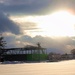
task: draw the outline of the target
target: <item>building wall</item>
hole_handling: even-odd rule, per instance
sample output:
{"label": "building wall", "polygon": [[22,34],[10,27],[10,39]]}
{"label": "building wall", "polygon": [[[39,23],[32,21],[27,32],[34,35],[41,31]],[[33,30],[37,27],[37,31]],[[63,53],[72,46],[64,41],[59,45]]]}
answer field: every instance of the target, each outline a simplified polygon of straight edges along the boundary
{"label": "building wall", "polygon": [[15,54],[13,55],[3,55],[5,61],[40,61],[38,60],[42,61],[40,60],[46,60],[47,58],[47,54],[16,54],[18,55]]}

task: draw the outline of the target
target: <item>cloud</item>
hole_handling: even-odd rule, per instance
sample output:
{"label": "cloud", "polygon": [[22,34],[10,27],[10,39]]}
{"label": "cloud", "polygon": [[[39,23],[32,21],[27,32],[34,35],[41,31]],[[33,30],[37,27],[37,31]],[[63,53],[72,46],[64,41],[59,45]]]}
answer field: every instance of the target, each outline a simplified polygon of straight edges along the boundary
{"label": "cloud", "polygon": [[31,15],[32,14],[33,15],[46,14],[51,12],[57,9],[62,9],[67,8],[75,10],[75,1],[73,0],[1,0],[0,5],[0,10],[4,11],[5,12],[15,13],[19,13],[30,14]]}
{"label": "cloud", "polygon": [[18,25],[7,17],[4,13],[0,12],[0,33],[6,32],[10,32],[14,34],[20,34],[20,29]]}
{"label": "cloud", "polygon": [[25,30],[37,30],[38,29],[36,23],[30,22],[24,22],[22,23],[21,21],[20,25],[21,23],[21,28]]}
{"label": "cloud", "polygon": [[9,32],[6,32],[1,35],[4,37],[4,41],[6,41],[6,48],[11,48],[16,47],[15,44],[16,39],[16,35]]}
{"label": "cloud", "polygon": [[35,0],[17,0],[19,1],[15,0],[0,0],[0,3],[7,4],[11,5],[9,4],[13,5],[17,4],[15,5],[22,4],[30,4]]}
{"label": "cloud", "polygon": [[64,37],[56,38],[48,37],[38,36],[32,37],[28,35],[18,35],[20,36],[15,35],[11,35],[7,36],[5,34],[5,40],[7,40],[7,44],[9,44],[6,46],[11,47],[23,47],[27,45],[37,45],[38,42],[40,42],[42,47],[47,48],[47,51],[50,52],[64,53],[70,53],[70,52],[74,47],[75,49],[75,41],[73,40],[75,37]]}
{"label": "cloud", "polygon": [[[39,31],[39,27],[38,27],[37,23],[25,21],[25,20],[22,22],[21,18],[19,21],[17,17],[17,21],[13,20],[15,22],[19,24],[20,30],[21,33],[26,35],[27,34],[28,35],[29,34],[33,35],[36,31],[38,32]],[[23,18],[25,19],[27,18]]]}
{"label": "cloud", "polygon": [[0,7],[2,11],[6,12],[15,13],[19,13],[32,14],[38,13],[39,11],[40,10],[48,4],[44,5],[45,3],[45,0],[44,2],[43,0],[44,4],[40,1],[34,0],[17,0],[19,1],[15,0],[5,0],[7,1],[4,0],[3,4],[2,2]]}
{"label": "cloud", "polygon": [[73,37],[67,37],[53,38],[49,37],[37,36],[33,37],[33,38],[29,36],[26,35],[21,37],[21,42],[27,42],[31,44],[36,45],[38,41],[39,42],[40,42],[42,47],[47,48],[49,52],[53,52],[62,53],[70,53],[70,52],[74,47],[75,49],[75,40],[74,42]]}
{"label": "cloud", "polygon": [[[4,12],[0,12],[0,32],[2,32],[4,34],[6,42],[7,42],[7,47],[24,47],[26,45],[36,45],[37,42],[40,42],[42,47],[48,48],[50,51],[61,52],[71,52],[69,51],[73,48],[75,48],[74,45],[75,47],[75,37],[65,37],[55,38],[49,37],[37,36],[33,37],[29,36],[30,35],[39,34],[35,32],[40,31],[37,26],[37,24],[32,22],[26,21],[25,20],[26,19],[22,19],[25,21],[22,23],[22,22],[18,20],[18,17],[17,20],[18,24],[20,22],[20,25],[19,25],[11,20],[9,17],[11,17],[8,15],[12,15],[13,16],[12,14],[16,15],[18,14],[25,15],[42,15],[47,14],[56,10],[61,9],[61,10],[64,9],[71,9],[75,11],[75,0],[0,0],[0,11],[2,11]],[[24,34],[20,34],[20,32],[24,32]],[[8,13],[7,15],[4,13]],[[28,31],[30,34],[28,35]],[[20,19],[22,18],[20,17],[19,17]],[[17,34],[19,35],[14,35]],[[18,15],[19,16],[21,15]]]}

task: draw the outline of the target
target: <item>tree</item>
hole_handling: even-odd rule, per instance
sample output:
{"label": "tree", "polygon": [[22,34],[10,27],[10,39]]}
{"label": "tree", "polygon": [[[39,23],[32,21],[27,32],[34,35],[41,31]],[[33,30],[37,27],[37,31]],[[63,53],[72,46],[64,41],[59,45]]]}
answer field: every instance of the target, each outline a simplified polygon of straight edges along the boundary
{"label": "tree", "polygon": [[71,54],[75,55],[75,49],[72,49],[71,52]]}
{"label": "tree", "polygon": [[6,42],[4,40],[4,36],[3,38],[2,34],[0,34],[0,55],[4,52],[3,49],[5,48]]}
{"label": "tree", "polygon": [[74,59],[75,57],[75,49],[73,49],[72,48],[71,53],[73,56]]}

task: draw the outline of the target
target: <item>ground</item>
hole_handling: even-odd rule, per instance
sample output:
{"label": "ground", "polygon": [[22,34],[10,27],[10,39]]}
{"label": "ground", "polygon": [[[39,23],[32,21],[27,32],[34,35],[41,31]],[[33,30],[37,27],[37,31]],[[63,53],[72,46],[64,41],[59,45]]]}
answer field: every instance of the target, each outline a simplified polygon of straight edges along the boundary
{"label": "ground", "polygon": [[5,64],[0,64],[0,75],[75,75],[75,60],[68,60],[68,61],[54,62],[48,62],[34,63],[25,63],[11,64],[7,64],[9,63]]}

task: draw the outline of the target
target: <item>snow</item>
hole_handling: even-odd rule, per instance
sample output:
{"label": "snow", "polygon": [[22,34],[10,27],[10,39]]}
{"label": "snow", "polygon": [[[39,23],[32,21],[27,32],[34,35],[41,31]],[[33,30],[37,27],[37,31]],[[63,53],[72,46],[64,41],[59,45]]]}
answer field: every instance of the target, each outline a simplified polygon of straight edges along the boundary
{"label": "snow", "polygon": [[68,61],[54,62],[48,62],[34,63],[23,63],[13,64],[15,63],[12,64],[8,62],[9,64],[6,63],[0,64],[0,75],[75,75],[75,60],[68,60]]}

